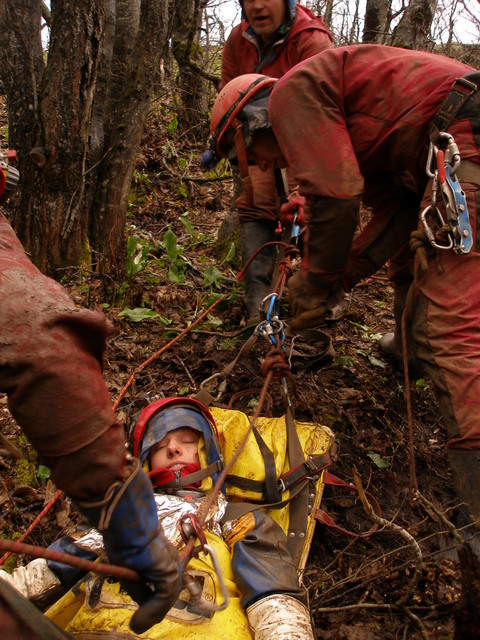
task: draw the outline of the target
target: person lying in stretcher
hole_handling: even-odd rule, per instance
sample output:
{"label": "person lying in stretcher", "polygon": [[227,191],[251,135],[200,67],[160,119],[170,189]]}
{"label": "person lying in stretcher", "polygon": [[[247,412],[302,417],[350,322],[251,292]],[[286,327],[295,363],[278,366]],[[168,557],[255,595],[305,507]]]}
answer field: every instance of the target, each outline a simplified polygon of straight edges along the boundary
{"label": "person lying in stretcher", "polygon": [[[314,640],[306,591],[299,583],[298,573],[287,546],[287,538],[281,527],[265,512],[255,509],[233,520],[228,519],[227,502],[224,493],[219,493],[207,516],[204,528],[205,538],[211,553],[201,552],[188,563],[187,572],[201,589],[201,596],[194,600],[185,588],[163,622],[153,626],[142,638],[189,638],[189,629],[196,635],[199,623],[208,623],[208,638],[265,639]],[[187,398],[170,398],[153,402],[143,409],[131,433],[133,452],[147,471],[155,490],[158,515],[167,537],[180,551],[184,545],[179,522],[195,512],[212,488],[223,466],[223,457],[214,420],[207,408],[196,400]],[[9,574],[1,570],[1,577],[39,606],[45,606],[46,599],[66,594],[46,611],[45,615],[74,635],[86,631],[105,634],[117,631],[132,635],[128,623],[137,605],[115,580],[50,560],[37,559]],[[49,547],[89,559],[101,558],[104,553],[101,535],[95,529],[59,539]],[[218,608],[223,599],[220,578],[228,595],[228,604],[225,609]],[[65,625],[66,609],[76,612]]]}

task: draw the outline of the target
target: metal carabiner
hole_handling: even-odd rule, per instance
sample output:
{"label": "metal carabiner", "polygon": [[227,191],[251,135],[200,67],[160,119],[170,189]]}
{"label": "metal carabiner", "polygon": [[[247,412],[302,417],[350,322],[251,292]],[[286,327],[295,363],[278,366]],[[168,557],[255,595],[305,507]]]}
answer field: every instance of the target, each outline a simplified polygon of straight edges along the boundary
{"label": "metal carabiner", "polygon": [[443,218],[439,210],[436,206],[428,205],[423,211],[420,216],[421,221],[427,238],[430,244],[437,249],[444,250],[448,250],[453,248],[453,240],[450,234],[448,235],[449,241],[449,246],[438,244],[436,240],[435,235],[432,230],[427,221],[427,216],[432,209],[434,208],[439,221],[441,226],[445,225]]}
{"label": "metal carabiner", "polygon": [[[278,300],[278,292],[273,292],[264,297],[260,305],[259,312],[264,314],[267,322],[269,322],[274,311],[274,308]],[[265,310],[268,303],[268,309],[266,312]],[[278,311],[276,315],[278,317]]]}
{"label": "metal carabiner", "polygon": [[[218,402],[223,396],[227,388],[227,380],[223,379],[220,383],[218,387],[219,390],[217,396],[213,399]],[[222,374],[217,372],[208,378],[203,381],[200,385],[199,389],[204,389],[208,383],[216,379],[217,378],[221,378]]]}
{"label": "metal carabiner", "polygon": [[278,317],[274,317],[268,321],[264,321],[258,324],[255,330],[255,332],[270,341],[274,346],[278,346],[276,336],[279,336],[280,340],[280,344],[283,345],[284,339],[284,331],[283,333],[284,324]]}
{"label": "metal carabiner", "polygon": [[[431,141],[427,158],[426,169],[427,176],[433,178],[432,195],[432,204],[422,212],[421,219],[426,235],[431,245],[438,249],[451,249],[458,254],[464,254],[469,252],[473,245],[473,237],[469,219],[466,199],[455,174],[461,164],[461,156],[457,145],[452,135],[441,131],[438,136],[441,143],[441,149]],[[435,212],[442,226],[446,224],[436,205],[437,191],[440,189],[445,207],[448,223],[450,227],[448,246],[438,244],[433,233],[427,221],[427,214]]]}
{"label": "metal carabiner", "polygon": [[[444,155],[444,162],[450,166],[452,175],[456,173],[460,165],[461,159],[458,147],[452,135],[444,132],[440,132],[439,135],[440,140],[445,140],[446,143],[443,151]],[[439,147],[432,142],[430,142],[426,165],[426,175],[431,178],[435,177],[434,159],[435,157],[435,166]]]}
{"label": "metal carabiner", "polygon": [[218,605],[212,605],[206,602],[202,597],[202,587],[185,571],[183,575],[183,581],[189,592],[191,600],[195,605],[197,609],[207,614],[207,617],[218,611],[224,610],[228,605],[228,592],[222,575],[221,568],[216,555],[213,549],[210,545],[204,545],[203,551],[211,557],[213,566],[218,580],[223,601]]}
{"label": "metal carabiner", "polygon": [[207,544],[205,534],[199,523],[195,514],[185,513],[180,519],[178,524],[181,537],[184,543],[187,544],[190,539],[196,537],[199,541],[199,545],[192,549],[192,556],[197,557],[200,550],[204,551]]}

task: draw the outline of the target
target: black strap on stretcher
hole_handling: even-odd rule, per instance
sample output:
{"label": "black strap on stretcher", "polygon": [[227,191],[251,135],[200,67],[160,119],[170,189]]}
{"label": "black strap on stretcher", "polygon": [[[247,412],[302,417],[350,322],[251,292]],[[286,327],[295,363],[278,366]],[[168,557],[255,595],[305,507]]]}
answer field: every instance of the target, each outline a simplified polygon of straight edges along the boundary
{"label": "black strap on stretcher", "polygon": [[[262,494],[267,503],[275,503],[279,502],[283,493],[289,491],[301,481],[308,477],[317,475],[333,463],[329,454],[320,454],[318,455],[310,456],[302,463],[287,472],[278,479],[275,477],[275,492],[268,491],[268,486],[273,484],[271,480],[272,474],[268,474],[265,481],[255,480],[235,475],[227,475],[226,482],[240,489],[257,493]],[[270,499],[268,495],[276,495],[275,499]],[[261,507],[266,505],[262,502]]]}
{"label": "black strap on stretcher", "polygon": [[174,481],[160,485],[159,490],[167,493],[181,489],[201,481],[205,478],[211,476],[217,472],[221,472],[224,466],[222,460],[218,460],[204,468],[179,478]]}

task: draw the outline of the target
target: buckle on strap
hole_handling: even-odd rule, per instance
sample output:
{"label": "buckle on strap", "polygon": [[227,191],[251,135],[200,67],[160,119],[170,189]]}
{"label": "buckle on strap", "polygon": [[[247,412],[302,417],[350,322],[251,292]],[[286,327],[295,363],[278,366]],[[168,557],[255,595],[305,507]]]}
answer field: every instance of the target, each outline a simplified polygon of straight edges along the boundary
{"label": "buckle on strap", "polygon": [[332,461],[331,456],[327,453],[314,455],[309,455],[304,462],[300,464],[284,474],[278,481],[278,486],[282,494],[293,486],[305,478],[314,476],[319,474],[319,472],[331,465]]}
{"label": "buckle on strap", "polygon": [[[464,77],[457,78],[453,84],[452,89],[457,87],[465,87],[470,95],[470,94],[475,92],[479,89],[479,85],[474,82],[470,81],[467,76],[462,76]],[[468,74],[471,75],[478,75],[480,74]],[[480,82],[480,75],[479,79]]]}
{"label": "buckle on strap", "polygon": [[[438,144],[437,137],[438,133],[447,129],[453,121],[460,110],[471,95],[480,89],[480,74],[476,73],[472,73],[458,78],[454,81],[450,90],[433,117],[431,121],[429,135],[430,139],[434,144]],[[470,77],[478,78],[478,84],[468,79]]]}

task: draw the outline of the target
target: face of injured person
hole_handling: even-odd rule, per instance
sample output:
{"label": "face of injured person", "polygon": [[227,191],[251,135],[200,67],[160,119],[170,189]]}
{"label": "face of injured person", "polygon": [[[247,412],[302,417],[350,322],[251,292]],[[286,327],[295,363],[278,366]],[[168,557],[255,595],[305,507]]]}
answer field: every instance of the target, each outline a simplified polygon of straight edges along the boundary
{"label": "face of injured person", "polygon": [[149,456],[150,469],[165,468],[175,472],[181,470],[186,464],[199,464],[198,446],[200,436],[199,432],[188,427],[182,427],[169,432],[161,441],[152,446]]}

